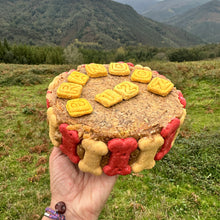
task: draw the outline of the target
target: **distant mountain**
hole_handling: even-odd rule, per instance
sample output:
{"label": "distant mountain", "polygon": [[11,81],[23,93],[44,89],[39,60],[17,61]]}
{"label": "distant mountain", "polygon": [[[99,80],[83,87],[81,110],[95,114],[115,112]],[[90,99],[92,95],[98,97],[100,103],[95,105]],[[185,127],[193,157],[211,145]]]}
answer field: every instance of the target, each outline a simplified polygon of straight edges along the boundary
{"label": "distant mountain", "polygon": [[201,43],[201,40],[196,37],[174,27],[159,23],[138,14],[132,7],[109,0],[39,0],[0,0],[0,39],[6,38],[11,42],[35,44],[52,44],[65,46],[73,42],[77,39],[84,42],[95,42],[106,48],[111,48],[123,45],[137,45],[138,43],[161,47],[166,46],[170,46],[175,47],[193,45]]}
{"label": "distant mountain", "polygon": [[191,9],[195,8],[211,0],[166,0],[158,2],[151,7],[148,8],[141,14],[156,21],[163,22],[167,21],[168,20],[174,16],[182,14],[186,12]]}
{"label": "distant mountain", "polygon": [[158,2],[161,0],[113,0],[120,3],[129,5],[133,7],[137,12],[141,14],[145,11],[150,8]]}
{"label": "distant mountain", "polygon": [[193,9],[181,15],[175,17],[170,20],[169,23],[178,27],[180,27],[193,34],[201,38],[207,42],[212,43],[219,43],[220,41],[220,1],[218,0],[213,0],[203,5]]}

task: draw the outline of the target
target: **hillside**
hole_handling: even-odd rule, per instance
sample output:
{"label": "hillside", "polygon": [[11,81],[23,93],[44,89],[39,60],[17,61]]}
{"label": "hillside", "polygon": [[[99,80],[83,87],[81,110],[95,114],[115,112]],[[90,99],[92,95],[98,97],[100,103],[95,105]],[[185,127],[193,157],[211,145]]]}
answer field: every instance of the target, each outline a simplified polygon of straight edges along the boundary
{"label": "hillside", "polygon": [[147,17],[157,21],[162,22],[166,21],[170,19],[174,16],[182,14],[193,8],[195,8],[211,0],[169,0],[165,0],[163,1],[157,2],[157,4],[155,4],[151,7],[146,9],[142,14],[143,15]]}
{"label": "hillside", "polygon": [[204,40],[208,42],[215,43],[216,43],[220,42],[220,1],[218,0],[213,0],[203,5],[189,11],[185,13],[170,20],[169,24],[176,25],[174,26],[180,27],[193,34],[196,35]]}
{"label": "hillside", "polygon": [[183,31],[170,26],[153,21],[138,14],[132,7],[109,0],[83,0],[79,1],[75,0],[41,0],[40,2],[37,0],[14,0],[6,1],[0,0],[0,39],[6,38],[11,42],[35,44],[53,44],[65,46],[71,43],[76,39],[85,42],[95,42],[106,48],[117,47],[123,45],[139,44],[138,43],[161,47],[166,46],[170,46],[175,47],[193,45],[201,43],[201,40]]}

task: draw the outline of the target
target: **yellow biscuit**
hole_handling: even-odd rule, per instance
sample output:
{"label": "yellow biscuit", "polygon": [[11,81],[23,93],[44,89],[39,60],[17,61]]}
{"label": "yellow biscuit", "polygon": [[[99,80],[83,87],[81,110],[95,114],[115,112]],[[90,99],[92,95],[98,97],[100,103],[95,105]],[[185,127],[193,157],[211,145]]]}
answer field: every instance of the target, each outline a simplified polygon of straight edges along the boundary
{"label": "yellow biscuit", "polygon": [[61,139],[61,135],[58,129],[58,122],[55,114],[52,107],[49,107],[47,111],[47,117],[49,125],[49,136],[52,143],[55,147],[58,147],[60,145]]}
{"label": "yellow biscuit", "polygon": [[68,77],[68,81],[72,83],[80,84],[80,85],[84,86],[87,82],[89,78],[90,77],[86,75],[77,71],[73,71]]}
{"label": "yellow biscuit", "polygon": [[128,75],[130,74],[130,70],[128,64],[126,63],[110,63],[109,68],[109,73],[113,75],[124,76]]}
{"label": "yellow biscuit", "polygon": [[68,112],[70,115],[70,116],[74,117],[78,117],[88,114],[92,113],[93,109],[89,102],[87,102],[89,101],[83,98],[78,98],[76,99],[68,100],[66,106],[66,108]]}
{"label": "yellow biscuit", "polygon": [[153,79],[148,85],[147,90],[151,92],[162,96],[166,96],[170,93],[174,86],[175,85],[171,82],[169,80],[157,77]]}
{"label": "yellow biscuit", "polygon": [[138,64],[136,66],[135,64],[135,69],[149,70],[151,71],[151,68],[147,66],[143,67],[142,65]]}
{"label": "yellow biscuit", "polygon": [[73,83],[63,82],[65,83],[63,83],[58,87],[57,92],[57,96],[60,98],[64,98],[68,99],[79,98],[81,94],[82,90],[83,87],[81,85]]}
{"label": "yellow biscuit", "polygon": [[137,64],[136,66],[135,64],[135,69],[143,69],[143,66],[139,64]]}
{"label": "yellow biscuit", "polygon": [[131,80],[134,81],[140,82],[143,83],[149,83],[151,80],[152,76],[152,72],[149,70],[136,69],[132,74],[131,76]]}
{"label": "yellow biscuit", "polygon": [[125,100],[127,100],[135,96],[139,93],[139,87],[135,84],[131,82],[127,81],[125,81],[119,84],[114,87],[114,91],[115,91],[120,94],[123,98]]}
{"label": "yellow biscuit", "polygon": [[183,109],[183,112],[180,118],[180,125],[176,132],[176,133],[173,140],[171,144],[172,147],[180,131],[180,129],[185,119],[186,115],[186,109]]}
{"label": "yellow biscuit", "polygon": [[50,84],[49,83],[48,90],[53,90],[59,83],[59,76],[56,76]]}
{"label": "yellow biscuit", "polygon": [[151,68],[147,66],[143,67],[144,70],[150,70],[151,72]]}
{"label": "yellow biscuit", "polygon": [[154,158],[159,148],[164,144],[164,140],[162,136],[159,134],[155,134],[155,135],[148,137],[141,138],[138,142],[138,146],[140,150],[140,153],[137,160],[133,165],[132,163],[132,170],[135,172],[140,172],[145,169],[150,169],[154,167],[155,163],[155,162]]}
{"label": "yellow biscuit", "polygon": [[101,175],[102,173],[102,169],[100,165],[101,163],[102,156],[106,155],[108,152],[108,148],[106,144],[104,142],[100,141],[96,141],[89,139],[83,139],[82,142],[82,147],[84,148],[85,152],[83,159],[81,160],[80,161],[78,165],[80,170],[84,172],[88,172],[93,174],[96,175]]}
{"label": "yellow biscuit", "polygon": [[110,89],[108,89],[103,92],[99,94],[98,93],[95,97],[95,100],[100,103],[104,106],[106,107],[110,107],[122,101],[123,99],[123,97],[121,95],[114,91]]}
{"label": "yellow biscuit", "polygon": [[105,65],[100,64],[96,64],[92,63],[93,64],[89,64],[85,65],[85,67],[87,74],[91,77],[100,77],[107,76],[108,74],[107,69],[103,66]]}

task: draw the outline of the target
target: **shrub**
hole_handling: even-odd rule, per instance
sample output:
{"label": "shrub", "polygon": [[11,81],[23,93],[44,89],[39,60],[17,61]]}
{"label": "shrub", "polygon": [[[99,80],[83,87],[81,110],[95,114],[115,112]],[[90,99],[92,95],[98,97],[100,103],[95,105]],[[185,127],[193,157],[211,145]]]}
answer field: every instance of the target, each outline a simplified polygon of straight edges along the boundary
{"label": "shrub", "polygon": [[203,57],[200,49],[194,48],[193,49],[181,48],[182,49],[177,49],[170,53],[168,55],[169,60],[175,62],[193,61],[201,60]]}
{"label": "shrub", "polygon": [[42,82],[41,78],[38,76],[30,72],[26,72],[28,73],[18,73],[10,75],[5,76],[0,79],[0,85],[8,86],[17,85],[34,85],[41,84]]}

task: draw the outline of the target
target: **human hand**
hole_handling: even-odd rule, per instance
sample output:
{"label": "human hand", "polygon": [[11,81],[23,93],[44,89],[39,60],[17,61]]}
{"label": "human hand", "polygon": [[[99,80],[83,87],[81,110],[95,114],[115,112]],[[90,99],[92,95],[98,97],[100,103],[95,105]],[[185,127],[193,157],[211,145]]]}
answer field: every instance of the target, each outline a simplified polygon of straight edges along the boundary
{"label": "human hand", "polygon": [[77,165],[73,164],[66,155],[64,155],[60,149],[55,146],[51,154],[49,163],[50,167],[50,180],[51,198],[51,202],[50,206],[53,210],[56,203],[60,201],[65,202],[67,211],[65,213],[66,220],[79,219],[81,220],[86,219],[91,219],[89,220],[97,219],[103,207],[109,196],[116,181],[117,176],[108,176],[103,173],[101,176],[95,176],[89,173],[84,173],[79,170]]}

